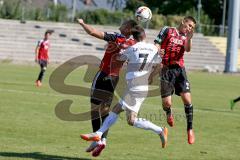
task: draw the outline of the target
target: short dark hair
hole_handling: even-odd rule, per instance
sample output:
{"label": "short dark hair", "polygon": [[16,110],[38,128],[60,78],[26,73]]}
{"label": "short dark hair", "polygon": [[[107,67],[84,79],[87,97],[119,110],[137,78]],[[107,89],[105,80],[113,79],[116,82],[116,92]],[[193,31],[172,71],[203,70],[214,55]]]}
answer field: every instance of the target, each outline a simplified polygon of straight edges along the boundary
{"label": "short dark hair", "polygon": [[135,26],[132,30],[132,34],[134,39],[138,41],[142,41],[145,37],[146,35],[144,29],[140,26],[139,25]]}
{"label": "short dark hair", "polygon": [[126,23],[132,28],[138,25],[136,21],[134,20],[126,20],[125,23]]}
{"label": "short dark hair", "polygon": [[45,33],[45,35],[50,34],[50,35],[55,31],[53,30],[47,30]]}
{"label": "short dark hair", "polygon": [[191,20],[195,25],[197,23],[194,17],[190,16],[186,16],[185,18],[184,16],[184,20]]}

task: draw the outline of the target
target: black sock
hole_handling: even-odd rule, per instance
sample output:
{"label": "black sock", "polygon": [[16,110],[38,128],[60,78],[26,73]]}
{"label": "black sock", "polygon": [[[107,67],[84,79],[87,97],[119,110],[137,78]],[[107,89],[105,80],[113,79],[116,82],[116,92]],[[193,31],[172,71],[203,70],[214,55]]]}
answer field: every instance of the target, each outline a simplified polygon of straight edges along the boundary
{"label": "black sock", "polygon": [[171,108],[172,107],[163,107],[163,109],[166,113],[166,115],[170,115],[172,113]]}
{"label": "black sock", "polygon": [[[107,138],[108,132],[108,130],[104,132],[102,136],[102,138]],[[109,114],[107,114],[101,117],[102,119],[102,125],[103,123]]]}
{"label": "black sock", "polygon": [[100,114],[98,110],[93,110],[91,111],[91,115],[92,121],[91,119],[93,132],[96,132],[98,129],[99,131],[99,129],[101,125],[101,123]]}
{"label": "black sock", "polygon": [[193,129],[192,128],[193,114],[193,105],[191,104],[189,105],[185,105],[185,111],[187,122],[187,130]]}
{"label": "black sock", "polygon": [[239,101],[240,101],[240,97],[237,98],[232,101],[235,103]]}
{"label": "black sock", "polygon": [[42,68],[40,72],[37,80],[43,81],[42,80],[45,72],[44,68],[43,70]]}

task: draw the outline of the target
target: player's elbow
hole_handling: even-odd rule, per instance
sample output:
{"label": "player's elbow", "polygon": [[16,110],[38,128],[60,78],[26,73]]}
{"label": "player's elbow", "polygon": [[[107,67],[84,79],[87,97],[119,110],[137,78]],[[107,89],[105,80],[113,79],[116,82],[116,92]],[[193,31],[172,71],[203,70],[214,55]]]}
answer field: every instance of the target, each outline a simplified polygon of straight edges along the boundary
{"label": "player's elbow", "polygon": [[93,31],[89,31],[88,34],[92,36],[95,36],[95,33]]}

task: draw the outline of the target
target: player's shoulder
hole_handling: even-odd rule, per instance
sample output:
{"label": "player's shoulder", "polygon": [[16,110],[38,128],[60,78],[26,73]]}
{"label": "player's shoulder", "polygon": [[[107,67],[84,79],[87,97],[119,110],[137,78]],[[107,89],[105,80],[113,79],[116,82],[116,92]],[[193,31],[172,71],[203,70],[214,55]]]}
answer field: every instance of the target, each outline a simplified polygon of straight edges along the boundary
{"label": "player's shoulder", "polygon": [[124,38],[126,37],[122,34],[117,32],[105,32],[105,34],[115,36],[117,38]]}
{"label": "player's shoulder", "polygon": [[169,26],[163,26],[161,29],[161,31],[164,31],[170,29],[168,28],[173,28]]}
{"label": "player's shoulder", "polygon": [[40,40],[38,40],[37,43],[39,45],[41,45],[41,42],[42,44],[44,40],[42,39]]}
{"label": "player's shoulder", "polygon": [[109,41],[120,41],[120,42],[125,40],[126,39],[124,35],[121,34],[116,32],[104,32],[104,40]]}
{"label": "player's shoulder", "polygon": [[171,27],[167,26],[165,26],[161,28],[159,34],[161,36],[166,35]]}
{"label": "player's shoulder", "polygon": [[162,28],[162,32],[163,32],[166,31],[164,32],[171,31],[176,31],[178,29],[175,27],[165,26]]}

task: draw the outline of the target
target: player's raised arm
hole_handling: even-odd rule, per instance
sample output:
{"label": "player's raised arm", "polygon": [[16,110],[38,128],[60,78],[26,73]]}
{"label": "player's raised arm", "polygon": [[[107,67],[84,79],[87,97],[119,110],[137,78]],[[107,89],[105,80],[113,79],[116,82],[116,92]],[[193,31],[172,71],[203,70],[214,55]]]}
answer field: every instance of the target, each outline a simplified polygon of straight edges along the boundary
{"label": "player's raised arm", "polygon": [[190,52],[191,50],[192,44],[193,30],[192,30],[188,32],[186,37],[187,37],[186,43],[184,47],[187,52]]}
{"label": "player's raised arm", "polygon": [[104,39],[104,32],[98,30],[89,25],[84,23],[83,19],[78,19],[78,22],[88,34],[95,37],[100,39]]}

